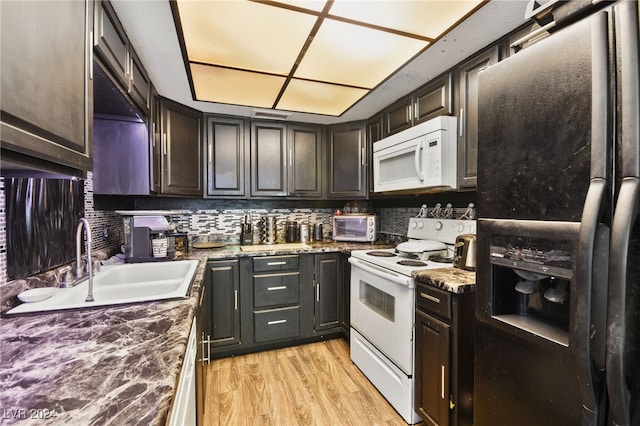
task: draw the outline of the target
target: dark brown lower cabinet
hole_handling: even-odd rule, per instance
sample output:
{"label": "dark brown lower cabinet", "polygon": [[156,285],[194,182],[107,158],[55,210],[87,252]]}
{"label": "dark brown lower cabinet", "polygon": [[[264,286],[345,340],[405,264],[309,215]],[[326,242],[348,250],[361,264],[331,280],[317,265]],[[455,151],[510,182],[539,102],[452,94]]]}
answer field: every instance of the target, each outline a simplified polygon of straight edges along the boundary
{"label": "dark brown lower cabinet", "polygon": [[210,344],[212,348],[222,346],[237,345],[241,344],[240,331],[240,308],[239,303],[240,279],[239,260],[208,261],[207,265],[205,289],[209,294],[208,298],[210,307],[209,316],[209,326]]}
{"label": "dark brown lower cabinet", "polygon": [[453,294],[425,284],[418,283],[416,287],[415,348],[415,409],[426,424],[432,426],[471,425],[473,420],[473,358],[475,293]]}

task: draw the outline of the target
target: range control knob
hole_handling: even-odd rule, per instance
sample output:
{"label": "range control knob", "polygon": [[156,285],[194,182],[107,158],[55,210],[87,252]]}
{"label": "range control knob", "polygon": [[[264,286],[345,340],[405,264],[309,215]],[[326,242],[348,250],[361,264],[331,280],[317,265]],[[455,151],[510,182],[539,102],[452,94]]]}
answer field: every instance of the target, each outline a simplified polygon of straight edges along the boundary
{"label": "range control knob", "polygon": [[435,230],[439,231],[442,230],[443,226],[443,223],[441,221],[437,221],[435,224]]}
{"label": "range control knob", "polygon": [[419,222],[418,225],[418,229],[422,229],[424,228],[424,224],[423,222]]}
{"label": "range control knob", "polygon": [[416,221],[411,221],[411,228],[416,229],[417,225]]}
{"label": "range control knob", "polygon": [[458,224],[456,228],[457,232],[461,232],[464,231],[464,225],[462,224]]}

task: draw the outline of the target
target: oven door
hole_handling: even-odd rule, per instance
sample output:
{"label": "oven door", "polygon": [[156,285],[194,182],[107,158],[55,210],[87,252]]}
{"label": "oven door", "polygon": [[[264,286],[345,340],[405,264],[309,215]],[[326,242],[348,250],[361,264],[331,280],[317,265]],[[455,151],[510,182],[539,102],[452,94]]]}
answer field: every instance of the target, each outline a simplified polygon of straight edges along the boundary
{"label": "oven door", "polygon": [[410,377],[413,373],[413,351],[414,297],[413,278],[389,271],[350,256],[349,260],[351,264],[350,315],[351,327],[364,337]]}

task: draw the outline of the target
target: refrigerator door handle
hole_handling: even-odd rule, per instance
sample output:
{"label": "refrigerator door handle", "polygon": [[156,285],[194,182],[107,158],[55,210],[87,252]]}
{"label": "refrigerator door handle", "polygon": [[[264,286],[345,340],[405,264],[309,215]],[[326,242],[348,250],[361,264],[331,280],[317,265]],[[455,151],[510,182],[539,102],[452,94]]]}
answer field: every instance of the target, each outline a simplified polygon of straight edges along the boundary
{"label": "refrigerator door handle", "polygon": [[623,179],[619,194],[612,226],[609,271],[609,286],[607,306],[606,376],[609,395],[610,419],[614,425],[628,425],[630,421],[630,395],[626,384],[625,375],[626,367],[624,362],[625,346],[625,332],[627,268],[629,243],[633,224],[638,213],[638,203],[640,199],[640,180],[635,177],[628,177]]}
{"label": "refrigerator door handle", "polygon": [[575,278],[576,313],[574,317],[572,333],[573,351],[577,365],[580,388],[583,404],[583,425],[596,425],[598,419],[599,395],[595,394],[602,387],[597,385],[592,368],[593,364],[592,342],[592,317],[591,308],[592,304],[594,260],[597,247],[596,240],[606,192],[609,185],[605,179],[597,178],[591,180],[591,182],[585,202],[579,234]]}
{"label": "refrigerator door handle", "polygon": [[[621,2],[616,9],[620,28],[620,56],[621,70],[620,74],[621,112],[620,120],[621,126],[620,143],[622,180],[613,219],[611,237],[607,318],[606,367],[607,389],[609,393],[609,421],[615,425],[631,425],[631,410],[630,393],[626,378],[629,369],[634,367],[625,364],[626,352],[632,349],[627,346],[627,328],[636,324],[626,324],[627,312],[628,285],[634,285],[638,283],[628,283],[627,268],[629,261],[629,251],[633,226],[638,216],[638,203],[640,199],[640,154],[638,145],[640,144],[640,101],[637,94],[640,83],[638,51],[640,42],[638,32],[638,2]],[[638,331],[631,329],[631,334]]]}

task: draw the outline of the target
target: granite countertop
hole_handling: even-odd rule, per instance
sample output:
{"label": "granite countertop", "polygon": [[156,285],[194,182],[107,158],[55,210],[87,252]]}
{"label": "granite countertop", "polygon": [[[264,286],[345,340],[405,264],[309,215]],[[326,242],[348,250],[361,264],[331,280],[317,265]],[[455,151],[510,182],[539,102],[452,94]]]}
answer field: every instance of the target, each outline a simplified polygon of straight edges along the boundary
{"label": "granite countertop", "polygon": [[[172,403],[192,321],[202,285],[206,260],[250,256],[281,254],[334,252],[348,253],[352,250],[374,248],[372,244],[334,242],[310,243],[311,248],[306,250],[280,250],[265,246],[265,251],[242,252],[237,244],[214,250],[192,250],[183,258],[200,260],[189,297],[184,299],[15,316],[0,317],[0,424],[69,424],[114,425],[131,424],[159,425],[165,423]],[[15,305],[15,295],[29,287],[46,285],[26,281],[4,290],[2,299],[3,313],[8,306]]]}
{"label": "granite countertop", "polygon": [[476,280],[476,276],[475,272],[463,270],[458,268],[440,268],[413,272],[413,276],[417,282],[423,283],[454,293],[463,293],[475,291]]}

